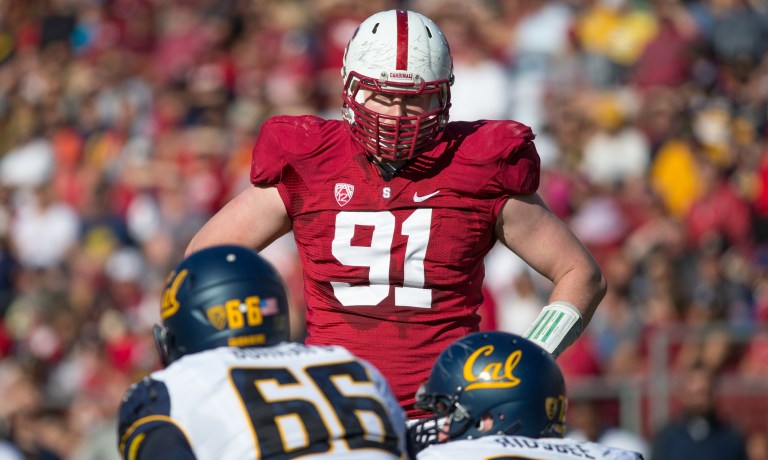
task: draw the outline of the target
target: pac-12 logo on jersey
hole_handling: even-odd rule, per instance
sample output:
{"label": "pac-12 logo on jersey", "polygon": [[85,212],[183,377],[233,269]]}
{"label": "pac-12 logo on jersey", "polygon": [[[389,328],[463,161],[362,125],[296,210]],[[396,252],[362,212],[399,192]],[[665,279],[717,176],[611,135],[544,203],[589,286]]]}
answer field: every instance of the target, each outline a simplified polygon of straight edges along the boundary
{"label": "pac-12 logo on jersey", "polygon": [[353,197],[354,191],[355,186],[350,184],[344,183],[336,183],[334,192],[337,203],[342,207],[349,203]]}

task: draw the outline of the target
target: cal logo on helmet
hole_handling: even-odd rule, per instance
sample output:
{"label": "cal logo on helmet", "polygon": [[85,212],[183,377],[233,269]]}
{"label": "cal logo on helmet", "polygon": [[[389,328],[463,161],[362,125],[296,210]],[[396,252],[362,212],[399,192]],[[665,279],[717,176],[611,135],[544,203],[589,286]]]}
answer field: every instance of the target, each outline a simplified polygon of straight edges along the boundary
{"label": "cal logo on helmet", "polygon": [[499,361],[486,363],[480,372],[476,374],[474,369],[477,359],[481,356],[488,356],[494,353],[494,345],[487,345],[479,348],[470,355],[465,364],[463,369],[464,377],[468,382],[473,382],[466,386],[465,392],[476,389],[488,389],[511,388],[520,384],[520,379],[513,375],[513,371],[520,361],[522,357],[522,350],[516,350],[507,356],[503,362]]}
{"label": "cal logo on helmet", "polygon": [[[493,434],[511,434],[536,438],[562,435],[566,400],[564,378],[553,357],[537,344],[518,335],[497,331],[472,333],[455,341],[440,353],[424,386],[416,395],[415,408],[432,412],[433,416],[417,423],[411,431],[414,448],[418,450],[436,441],[440,430],[451,440],[477,438]],[[451,423],[439,428],[435,420],[450,416]],[[487,414],[493,420],[485,420]]]}
{"label": "cal logo on helmet", "polygon": [[188,270],[184,269],[178,273],[173,272],[170,274],[166,283],[166,287],[163,293],[161,305],[161,318],[166,319],[176,314],[180,306],[177,296],[178,291],[182,283],[188,274]]}

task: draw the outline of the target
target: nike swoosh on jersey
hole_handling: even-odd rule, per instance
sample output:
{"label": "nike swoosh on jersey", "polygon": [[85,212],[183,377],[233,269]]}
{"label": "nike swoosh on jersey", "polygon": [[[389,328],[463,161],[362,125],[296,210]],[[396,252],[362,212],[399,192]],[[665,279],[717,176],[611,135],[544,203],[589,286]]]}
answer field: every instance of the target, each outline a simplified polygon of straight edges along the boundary
{"label": "nike swoosh on jersey", "polygon": [[432,197],[436,195],[441,191],[439,190],[438,190],[434,192],[423,196],[419,196],[417,191],[415,194],[414,192],[413,201],[418,203],[421,202],[425,201]]}

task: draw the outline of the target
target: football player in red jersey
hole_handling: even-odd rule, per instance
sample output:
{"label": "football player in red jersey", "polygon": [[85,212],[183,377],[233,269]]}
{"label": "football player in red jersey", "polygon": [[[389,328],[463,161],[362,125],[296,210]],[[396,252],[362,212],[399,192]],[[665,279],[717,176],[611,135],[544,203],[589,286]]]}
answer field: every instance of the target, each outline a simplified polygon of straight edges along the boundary
{"label": "football player in red jersey", "polygon": [[526,335],[555,356],[574,341],[587,324],[605,291],[605,281],[594,259],[566,225],[550,212],[536,192],[539,182],[539,159],[530,128],[515,121],[448,122],[453,68],[448,42],[438,27],[427,17],[404,9],[377,13],[360,24],[346,48],[343,65],[342,120],[326,120],[311,116],[277,116],[265,121],[252,154],[251,187],[237,196],[208,221],[188,245],[187,254],[215,244],[241,244],[261,250],[292,229],[305,270],[307,344],[341,344],[381,369],[411,419],[424,416],[413,407],[415,390],[428,375],[435,358],[449,343],[478,329],[485,256],[498,239],[554,284],[550,301]]}

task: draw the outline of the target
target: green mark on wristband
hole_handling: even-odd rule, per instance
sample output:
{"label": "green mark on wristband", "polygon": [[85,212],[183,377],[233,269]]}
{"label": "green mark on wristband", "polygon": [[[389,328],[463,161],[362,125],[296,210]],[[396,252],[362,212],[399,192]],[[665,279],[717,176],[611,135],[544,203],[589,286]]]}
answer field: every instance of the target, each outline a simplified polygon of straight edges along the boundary
{"label": "green mark on wristband", "polygon": [[556,328],[562,318],[563,318],[564,314],[563,312],[559,312],[549,328],[545,334],[542,340],[543,342],[547,341],[549,337]]}

